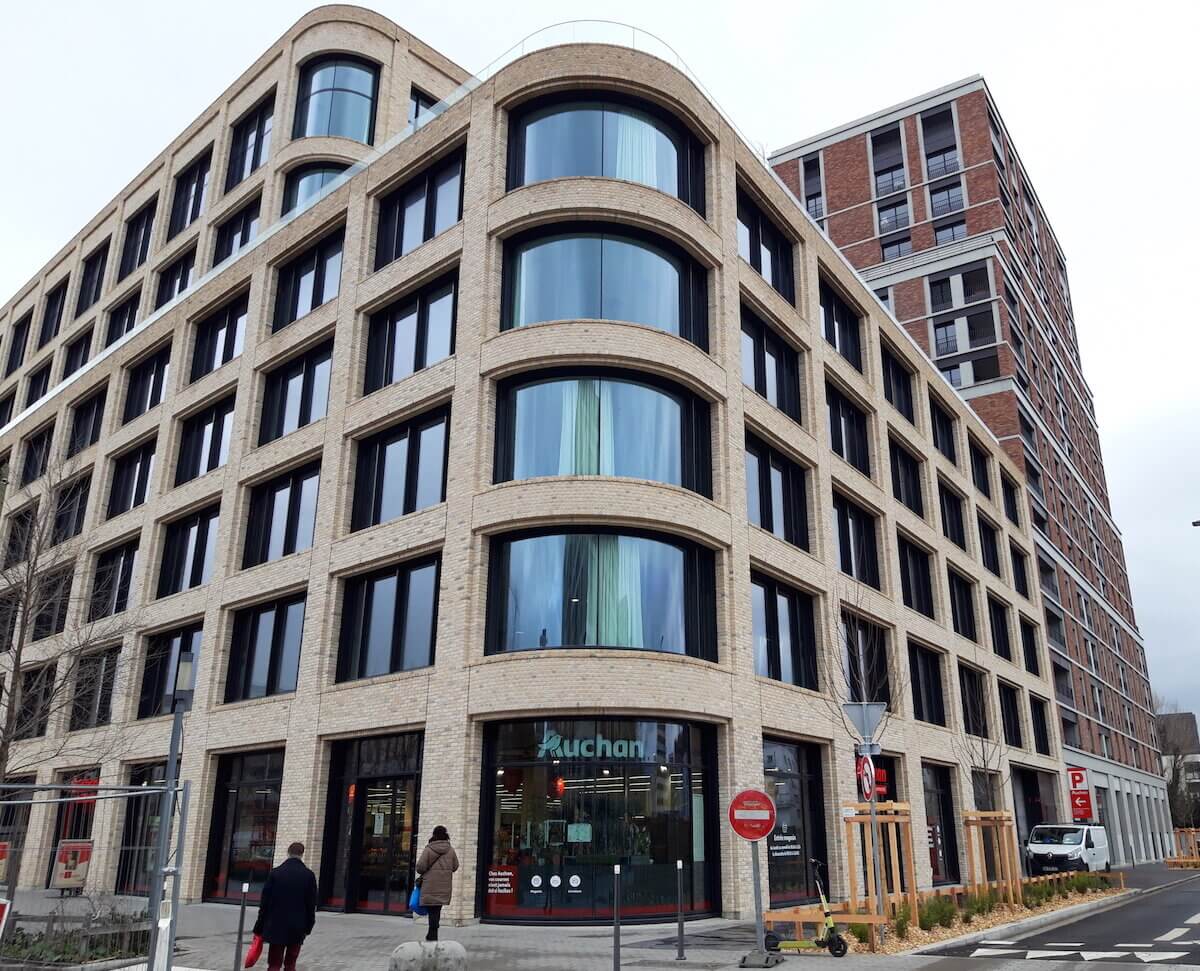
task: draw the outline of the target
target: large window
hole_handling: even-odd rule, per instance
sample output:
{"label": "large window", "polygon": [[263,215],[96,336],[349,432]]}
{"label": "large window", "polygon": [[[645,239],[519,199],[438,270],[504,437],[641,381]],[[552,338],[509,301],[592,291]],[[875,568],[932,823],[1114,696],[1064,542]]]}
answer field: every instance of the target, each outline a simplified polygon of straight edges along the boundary
{"label": "large window", "polygon": [[100,437],[107,394],[107,385],[76,404],[72,408],[71,429],[67,447],[67,457],[74,456],[97,441]]}
{"label": "large window", "polygon": [[256,197],[217,226],[214,250],[214,266],[220,264],[247,245],[256,237],[260,218],[261,204],[261,197]]}
{"label": "large window", "polygon": [[364,393],[368,394],[393,383],[454,354],[458,275],[455,271],[371,316],[368,334],[367,357]]}
{"label": "large window", "polygon": [[157,594],[160,598],[202,585],[209,581],[216,556],[217,535],[219,530],[219,505],[214,505],[170,523],[165,528],[165,539]]}
{"label": "large window", "polygon": [[684,127],[662,111],[643,102],[608,94],[589,96],[574,92],[565,96],[554,96],[523,107],[510,126],[508,188],[559,178],[583,176],[614,178],[643,184],[680,198],[704,215],[704,149]]}
{"label": "large window", "polygon": [[915,422],[913,394],[913,373],[901,359],[885,345],[881,345],[881,359],[885,397],[901,414],[911,422]]}
{"label": "large window", "polygon": [[248,313],[248,294],[243,294],[197,324],[190,380],[195,381],[241,354],[243,348],[245,327]]}
{"label": "large window", "polygon": [[22,469],[20,480],[20,487],[24,487],[42,476],[47,470],[53,446],[54,423],[51,423],[24,439]]}
{"label": "large window", "polygon": [[969,437],[968,442],[971,469],[973,481],[977,489],[984,495],[990,498],[992,494],[991,490],[990,471],[991,460],[982,447]]}
{"label": "large window", "polygon": [[868,477],[871,469],[866,413],[852,402],[835,386],[827,382],[826,389],[831,445],[833,451]]}
{"label": "large window", "polygon": [[[181,628],[160,633],[153,636],[148,640],[141,684],[137,718],[142,719],[171,713],[174,707],[178,664],[181,654],[190,654],[197,666],[199,662],[202,629],[200,624],[192,624]],[[190,690],[191,684],[183,690]]]}
{"label": "large window", "polygon": [[705,495],[711,494],[709,404],[675,386],[623,372],[585,371],[577,376],[529,379],[524,377],[502,386],[499,400],[496,481],[551,476],[594,475],[645,479],[682,486]]}
{"label": "large window", "polygon": [[306,595],[300,595],[240,610],[235,613],[224,699],[228,703],[292,692],[296,689],[302,641],[306,602]]}
{"label": "large window", "polygon": [[934,605],[931,575],[931,554],[901,535],[897,539],[903,600],[906,606],[930,617],[934,617]]}
{"label": "large window", "polygon": [[959,880],[959,866],[951,769],[946,766],[921,762],[926,821],[927,842],[934,885],[954,884]]}
{"label": "large window", "polygon": [[328,341],[285,363],[267,374],[259,444],[263,445],[282,436],[323,418],[327,414],[333,343]]}
{"label": "large window", "polygon": [[224,465],[227,461],[232,437],[235,397],[230,395],[185,420],[182,425],[181,442],[175,482],[177,486]]}
{"label": "large window", "polygon": [[1019,691],[1015,686],[999,681],[998,687],[1001,721],[1005,743],[1010,746],[1018,748],[1024,748],[1021,709]]}
{"label": "large window", "polygon": [[256,487],[251,491],[243,563],[244,569],[312,548],[321,467],[318,463],[302,467]]}
{"label": "large window", "polygon": [[35,611],[33,619],[32,640],[36,641],[62,633],[65,628],[67,615],[70,604],[70,595],[74,574],[73,567],[45,572],[36,578]]}
{"label": "large window", "polygon": [[82,368],[89,358],[92,340],[94,335],[94,329],[89,327],[66,345],[64,355],[62,376],[64,380]]}
{"label": "large window", "polygon": [[983,738],[989,738],[988,717],[985,686],[986,675],[980,670],[959,663],[959,677],[964,729],[968,734]]}
{"label": "large window", "polygon": [[211,148],[209,148],[179,173],[175,178],[175,185],[167,236],[169,240],[194,222],[203,211],[208,186],[211,157]]}
{"label": "large window", "polygon": [[962,549],[966,550],[966,541],[965,524],[963,510],[963,499],[939,479],[938,487],[940,508],[943,534]]}
{"label": "large window", "polygon": [[787,301],[794,304],[795,297],[792,243],[751,199],[749,195],[739,189],[737,195],[737,228],[738,254],[749,264]]}
{"label": "large window", "polygon": [[445,500],[445,466],[448,449],[448,413],[444,408],[433,413],[423,415],[399,426],[392,427],[358,444],[351,529],[355,530],[382,523]]}
{"label": "large window", "polygon": [[178,297],[190,287],[195,266],[196,250],[194,246],[164,268],[159,273],[155,304],[156,311]]}
{"label": "large window", "polygon": [[142,504],[146,499],[152,474],[157,440],[153,438],[114,458],[113,476],[107,514],[110,519]]}
{"label": "large window", "polygon": [[1004,506],[1006,515],[1014,525],[1020,525],[1018,487],[1006,474],[1002,473],[1001,480]]}
{"label": "large window", "polygon": [[110,240],[106,239],[102,244],[86,257],[83,263],[75,314],[76,317],[80,316],[98,301],[103,287]]}
{"label": "large window", "polygon": [[493,540],[489,589],[489,653],[564,647],[607,647],[669,652],[715,660],[714,566],[711,552],[684,541],[643,535],[573,531]]}
{"label": "large window", "polygon": [[745,462],[747,511],[749,522],[774,534],[787,542],[806,550],[810,549],[808,516],[807,469],[748,433],[746,437]]}
{"label": "large window", "polygon": [[38,350],[58,336],[62,320],[66,299],[69,278],[64,278],[61,282],[47,292],[37,346]]}
{"label": "large window", "polygon": [[953,569],[948,569],[948,581],[953,627],[956,633],[973,641],[978,639],[975,614],[974,591],[974,583]]}
{"label": "large window", "polygon": [[929,723],[944,726],[946,721],[942,675],[942,655],[938,652],[927,648],[909,640],[910,673],[915,719]]}
{"label": "large window", "polygon": [[440,565],[440,557],[409,561],[368,574],[348,578],[345,582],[337,676],[339,682],[364,678],[433,665],[434,658]]}
{"label": "large window", "polygon": [[888,634],[886,630],[858,615],[842,610],[840,624],[843,671],[846,681],[847,700],[854,703],[869,702],[883,702],[890,707],[892,702],[888,650]]}
{"label": "large window", "polygon": [[228,192],[261,166],[269,158],[274,106],[274,91],[234,124],[230,144],[229,160],[224,190]]}
{"label": "large window", "polygon": [[52,534],[52,543],[57,544],[78,535],[82,530],[85,518],[91,482],[91,473],[88,472],[59,487],[55,494],[55,517]]}
{"label": "large window", "polygon": [[459,222],[462,217],[463,172],[466,154],[458,151],[428,168],[420,175],[390,193],[380,201],[375,267],[379,269],[414,249]]}
{"label": "large window", "polygon": [[707,350],[708,330],[707,285],[706,273],[678,249],[650,238],[593,228],[523,237],[510,244],[506,256],[506,300],[504,322],[506,328],[557,320],[602,319],[640,323],[681,336]]}
{"label": "large window", "polygon": [[285,179],[282,209],[282,215],[286,215],[319,195],[326,186],[338,179],[349,166],[344,163],[323,161],[302,165],[290,171]]}
{"label": "large window", "polygon": [[378,66],[348,54],[339,54],[310,61],[302,67],[298,88],[299,92],[293,134],[294,138],[321,136],[343,137],[367,144],[373,144],[378,78]]}
{"label": "large window", "polygon": [[122,280],[137,268],[144,264],[148,256],[157,204],[157,196],[155,196],[126,221],[125,234],[117,279]]}
{"label": "large window", "polygon": [[948,410],[931,396],[930,401],[931,424],[932,434],[935,446],[951,463],[957,463],[957,455],[955,434],[955,420]]}
{"label": "large window", "polygon": [[1012,662],[1013,658],[1011,635],[1009,620],[1009,606],[989,595],[987,599],[993,651],[999,656]]}
{"label": "large window", "polygon": [[923,495],[921,469],[922,462],[894,438],[889,438],[889,453],[894,497],[920,517],[924,517]]}
{"label": "large window", "polygon": [[30,407],[42,399],[46,394],[49,388],[52,361],[48,359],[43,366],[31,372],[27,380],[27,386],[25,406]]}
{"label": "large window", "polygon": [[129,784],[134,787],[148,787],[150,791],[136,794],[127,798],[121,844],[118,852],[116,892],[123,895],[148,896],[153,874],[160,815],[158,811],[160,796],[152,787],[162,787],[165,781],[166,762],[133,765],[129,771]]}
{"label": "large window", "polygon": [[816,637],[814,618],[814,597],[763,575],[754,573],[751,577],[752,630],[755,655],[755,670],[758,675],[816,690],[818,686]]}
{"label": "large window", "polygon": [[275,854],[275,842],[284,764],[284,748],[274,750],[218,756],[213,811],[205,873],[204,899],[238,901],[244,884],[249,886],[248,900],[258,902]]}
{"label": "large window", "polygon": [[105,347],[109,346],[133,330],[137,322],[137,315],[141,298],[141,292],[140,288],[119,304],[109,311],[107,329],[105,340]]}
{"label": "large window", "polygon": [[[21,509],[14,512],[8,517],[7,537],[5,547],[4,568],[7,569],[23,562],[29,557],[35,541],[42,529],[37,519],[39,501],[34,499]],[[3,620],[10,628],[15,622],[15,613],[7,612],[8,600],[4,604],[7,615]],[[13,631],[7,631],[7,636],[11,637]]]}
{"label": "large window", "polygon": [[111,720],[112,700],[121,648],[116,647],[86,654],[77,661],[69,731],[74,731],[108,725]]}
{"label": "large window", "polygon": [[840,567],[843,572],[875,588],[880,588],[880,580],[875,517],[860,506],[836,491],[833,498],[839,549]]}
{"label": "large window", "polygon": [[998,528],[980,513],[977,520],[980,543],[981,556],[984,566],[991,572],[997,576],[1001,576],[1001,569]]}
{"label": "large window", "polygon": [[1028,598],[1030,596],[1028,576],[1028,556],[1014,544],[1010,544],[1010,558],[1013,576],[1013,584],[1018,593]]}
{"label": "large window", "polygon": [[818,897],[816,880],[827,857],[825,806],[822,778],[822,752],[819,746],[809,743],[777,741],[763,738],[765,788],[776,803],[778,824],[766,840],[766,854],[771,908],[782,908],[810,902]]}
{"label": "large window", "polygon": [[33,312],[31,311],[13,325],[9,341],[9,348],[4,377],[10,376],[23,365],[27,349],[29,332],[32,324]]}
{"label": "large window", "polygon": [[89,605],[89,622],[122,612],[128,607],[131,582],[139,545],[137,537],[120,545],[98,553],[92,594]]}
{"label": "large window", "polygon": [[17,741],[45,736],[52,705],[56,672],[56,664],[49,664],[22,670],[20,674],[21,680],[21,705],[13,733],[13,739]]}
{"label": "large window", "polygon": [[1047,755],[1052,755],[1051,747],[1049,723],[1047,712],[1047,701],[1030,695],[1030,704],[1035,750],[1038,754]]}
{"label": "large window", "polygon": [[1038,642],[1036,627],[1021,616],[1019,623],[1025,668],[1032,674],[1040,676],[1040,650]]}
{"label": "large window", "polygon": [[340,283],[344,230],[339,229],[279,268],[272,330],[277,331],[338,296]]}
{"label": "large window", "polygon": [[743,306],[741,310],[741,350],[743,382],[797,422],[802,421],[799,369],[799,353],[779,336],[772,327],[763,322]]}
{"label": "large window", "polygon": [[843,357],[859,371],[863,370],[861,339],[861,325],[860,314],[827,283],[822,279],[819,289],[820,302],[825,338]]}

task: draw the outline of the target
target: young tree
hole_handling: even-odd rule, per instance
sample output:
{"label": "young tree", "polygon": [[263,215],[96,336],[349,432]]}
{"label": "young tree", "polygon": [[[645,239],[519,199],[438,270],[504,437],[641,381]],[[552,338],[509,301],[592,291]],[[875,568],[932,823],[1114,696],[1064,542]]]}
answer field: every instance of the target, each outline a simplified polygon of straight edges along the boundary
{"label": "young tree", "polygon": [[1195,828],[1200,825],[1200,796],[1189,787],[1187,775],[1188,756],[1200,755],[1200,742],[1197,738],[1195,715],[1180,712],[1178,705],[1155,693],[1152,698],[1156,719],[1156,727],[1167,785],[1169,807],[1173,826],[1183,828]]}

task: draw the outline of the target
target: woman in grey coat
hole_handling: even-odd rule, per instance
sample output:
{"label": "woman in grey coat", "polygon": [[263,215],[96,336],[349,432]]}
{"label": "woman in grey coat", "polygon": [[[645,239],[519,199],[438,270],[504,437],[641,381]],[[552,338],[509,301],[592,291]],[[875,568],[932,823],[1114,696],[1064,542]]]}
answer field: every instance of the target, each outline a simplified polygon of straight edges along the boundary
{"label": "woman in grey coat", "polygon": [[419,876],[421,906],[428,910],[429,924],[426,940],[436,942],[438,938],[441,909],[451,901],[453,889],[453,874],[459,867],[459,860],[449,840],[449,834],[444,826],[439,825],[434,828],[430,839],[416,863],[416,870]]}

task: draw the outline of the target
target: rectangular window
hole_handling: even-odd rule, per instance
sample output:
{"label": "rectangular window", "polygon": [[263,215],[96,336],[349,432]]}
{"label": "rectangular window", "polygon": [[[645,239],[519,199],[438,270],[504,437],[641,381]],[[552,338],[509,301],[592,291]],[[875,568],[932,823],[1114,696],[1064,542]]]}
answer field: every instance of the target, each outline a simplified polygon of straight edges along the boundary
{"label": "rectangular window", "polygon": [[953,569],[948,569],[948,578],[953,628],[956,633],[973,641],[978,641],[975,615],[974,592],[974,583]]}
{"label": "rectangular window", "polygon": [[37,347],[41,348],[58,336],[63,315],[69,278],[65,278],[60,283],[47,293]]}
{"label": "rectangular window", "polygon": [[922,132],[928,177],[932,179],[957,171],[958,167],[953,115],[949,105],[921,116]]}
{"label": "rectangular window", "polygon": [[946,722],[942,676],[942,655],[909,640],[910,672],[915,719],[929,723],[944,726]]}
{"label": "rectangular window", "polygon": [[93,621],[122,612],[128,608],[131,581],[140,542],[136,539],[104,551],[98,554],[92,594],[89,606],[89,621]]}
{"label": "rectangular window", "polygon": [[25,406],[29,407],[39,401],[45,396],[49,389],[52,361],[47,361],[45,365],[30,373],[27,382],[27,388]]}
{"label": "rectangular window", "polygon": [[1036,628],[1022,617],[1019,622],[1025,666],[1026,670],[1032,674],[1040,676],[1040,651],[1038,643]]}
{"label": "rectangular window", "polygon": [[339,229],[279,268],[277,288],[272,330],[276,332],[337,296],[339,292],[344,230]]}
{"label": "rectangular window", "polygon": [[21,687],[22,693],[21,708],[13,734],[14,740],[25,740],[44,736],[47,728],[53,696],[56,673],[56,665],[51,664],[23,670],[21,674]]}
{"label": "rectangular window", "polygon": [[458,276],[456,271],[413,294],[405,297],[383,310],[371,316],[368,335],[367,358],[364,393],[368,394],[393,383],[448,357],[454,353]]}
{"label": "rectangular window", "polygon": [[1013,660],[1012,646],[1009,622],[1009,609],[1007,605],[990,596],[987,598],[993,650],[995,654],[1009,661]]}
{"label": "rectangular window", "polygon": [[1004,506],[1006,515],[1014,525],[1020,525],[1018,487],[1007,475],[1001,474],[1001,480]]}
{"label": "rectangular window", "polygon": [[256,197],[219,225],[216,231],[213,266],[219,265],[246,246],[256,237],[260,219],[261,197]]}
{"label": "rectangular window", "polygon": [[411,561],[368,574],[345,580],[341,635],[339,644],[337,681],[341,682],[430,666],[434,660],[440,557]]}
{"label": "rectangular window", "polygon": [[1023,596],[1029,597],[1028,571],[1027,567],[1028,557],[1014,545],[1010,545],[1010,556],[1012,567],[1014,588]]}
{"label": "rectangular window", "polygon": [[803,166],[805,203],[808,213],[814,220],[821,219],[825,213],[822,184],[820,155],[816,154],[803,159]]}
{"label": "rectangular window", "polygon": [[964,204],[962,187],[960,181],[930,189],[931,216],[935,218],[943,216],[962,209]]}
{"label": "rectangular window", "polygon": [[193,247],[159,272],[155,306],[156,310],[170,302],[187,290],[191,284],[197,250]]}
{"label": "rectangular window", "polygon": [[178,629],[161,633],[150,638],[147,647],[139,700],[138,720],[172,713],[175,704],[176,674],[181,655],[190,655],[194,661],[193,672],[198,667],[201,642],[202,628],[201,624],[192,624]]}
{"label": "rectangular window", "polygon": [[884,234],[907,228],[910,222],[908,201],[906,197],[902,196],[877,203],[878,227],[878,233]]}
{"label": "rectangular window", "polygon": [[63,372],[62,376],[64,380],[82,368],[89,358],[94,329],[89,328],[67,344],[64,355]]}
{"label": "rectangular window", "polygon": [[759,676],[816,690],[818,686],[816,640],[813,597],[758,573],[751,575],[752,619],[756,669]]}
{"label": "rectangular window", "polygon": [[947,766],[921,762],[924,803],[926,808],[926,830],[932,880],[934,886],[958,883],[960,876],[952,779],[952,770]]}
{"label": "rectangular window", "polygon": [[54,424],[52,423],[24,439],[23,459],[20,486],[24,487],[44,475],[48,467],[53,441]]}
{"label": "rectangular window", "polygon": [[72,703],[70,731],[107,726],[111,721],[112,700],[120,654],[120,647],[110,649],[86,655],[78,660],[75,687]]}
{"label": "rectangular window", "polygon": [[948,410],[931,397],[930,401],[931,427],[935,447],[953,464],[957,464],[956,434],[955,429],[956,421]]}
{"label": "rectangular window", "polygon": [[884,130],[873,132],[870,137],[876,196],[881,196],[904,189],[906,183],[900,127],[896,125]]}
{"label": "rectangular window", "polygon": [[70,593],[73,577],[73,567],[42,574],[36,580],[37,585],[32,640],[36,641],[62,633],[65,627],[70,600]]}
{"label": "rectangular window", "polygon": [[[0,399],[0,427],[7,425],[12,419],[15,402],[16,394],[15,390]],[[7,474],[7,459],[3,464],[3,471]],[[3,486],[0,484],[0,499],[3,499]],[[6,476],[0,476],[0,482],[4,482]]]}
{"label": "rectangular window", "polygon": [[934,227],[935,245],[941,245],[966,238],[967,230],[965,219]]}
{"label": "rectangular window", "polygon": [[280,437],[325,417],[327,411],[333,343],[328,341],[285,363],[267,374],[259,445],[263,445]]}
{"label": "rectangular window", "polygon": [[979,670],[959,664],[959,676],[964,728],[967,733],[982,738],[989,738],[986,696],[984,688],[985,675]]}
{"label": "rectangular window", "polygon": [[115,458],[112,484],[107,513],[109,519],[141,505],[146,499],[153,469],[156,441],[152,438]]}
{"label": "rectangular window", "polygon": [[863,370],[861,342],[861,321],[859,313],[837,294],[829,284],[822,280],[819,289],[819,297],[825,338],[848,361],[859,371]]}
{"label": "rectangular window", "polygon": [[935,615],[931,577],[931,556],[929,552],[917,546],[901,535],[897,538],[903,601],[906,606],[932,618]]}
{"label": "rectangular window", "polygon": [[233,125],[225,189],[227,193],[261,166],[269,156],[272,130],[274,100],[274,91]]}
{"label": "rectangular window", "polygon": [[164,547],[157,594],[160,598],[202,585],[209,581],[216,556],[216,547],[220,512],[219,503],[165,525]]}
{"label": "rectangular window", "polygon": [[968,442],[973,481],[977,489],[986,497],[991,498],[990,459],[986,452],[974,441],[969,438]]}
{"label": "rectangular window", "polygon": [[981,557],[984,565],[988,570],[997,576],[1001,576],[1001,567],[997,527],[980,514],[977,519],[980,542]]}
{"label": "rectangular window", "polygon": [[195,221],[203,211],[208,183],[211,158],[211,147],[179,173],[175,178],[175,186],[167,236],[168,241]]}
{"label": "rectangular window", "polygon": [[996,335],[995,318],[990,306],[980,312],[970,314],[966,317],[969,343],[970,348],[976,348],[996,343]]}
{"label": "rectangular window", "polygon": [[[34,501],[9,516],[8,523],[8,531],[5,549],[4,568],[8,569],[27,560],[42,528],[37,518],[38,510],[38,502]],[[15,621],[15,616],[7,618],[10,623]]]}
{"label": "rectangular window", "polygon": [[417,123],[426,120],[437,101],[434,97],[422,91],[415,86],[411,86],[408,119],[408,124],[417,127]]}
{"label": "rectangular window", "polygon": [[743,306],[741,310],[741,350],[743,383],[797,422],[802,421],[799,370],[799,353],[779,336],[772,328]]}
{"label": "rectangular window", "polygon": [[312,548],[321,464],[315,463],[293,471],[256,487],[251,491],[243,565],[247,568]]}
{"label": "rectangular window", "polygon": [[445,408],[384,431],[358,443],[351,528],[356,530],[386,522],[417,510],[443,502],[445,498],[445,466],[448,449],[449,415]]}
{"label": "rectangular window", "polygon": [[902,236],[889,238],[881,241],[881,257],[884,262],[897,259],[912,254],[912,248],[911,237],[907,234]]}
{"label": "rectangular window", "polygon": [[231,395],[183,421],[175,484],[177,486],[224,465],[228,458],[233,428],[235,397]]}
{"label": "rectangular window", "polygon": [[807,469],[747,433],[745,449],[745,464],[747,507],[749,522],[804,550],[810,550],[809,541],[807,487]]}
{"label": "rectangular window", "polygon": [[248,309],[248,294],[243,294],[197,324],[191,371],[191,381],[195,381],[242,354]]}
{"label": "rectangular window", "polygon": [[1035,747],[1035,751],[1039,754],[1048,756],[1052,754],[1051,749],[1049,726],[1049,720],[1047,714],[1047,703],[1043,700],[1030,695],[1030,703],[1031,717]]}
{"label": "rectangular window", "polygon": [[8,377],[23,365],[27,349],[28,337],[32,322],[33,312],[31,311],[13,326],[4,377]]}
{"label": "rectangular window", "polygon": [[1023,748],[1023,737],[1019,693],[1017,688],[1001,681],[998,685],[1001,719],[1005,742],[1010,747]]}
{"label": "rectangular window", "polygon": [[879,590],[880,584],[875,517],[859,506],[839,493],[834,493],[833,500],[837,526],[841,571]]}
{"label": "rectangular window", "polygon": [[739,255],[748,263],[786,300],[794,305],[795,299],[792,254],[792,244],[740,187],[737,194],[737,226]]}
{"label": "rectangular window", "polygon": [[933,313],[951,308],[954,304],[951,278],[947,276],[936,279],[929,279],[930,308]]}
{"label": "rectangular window", "polygon": [[923,495],[921,480],[921,461],[893,438],[889,438],[889,451],[894,497],[920,517],[924,518]]}
{"label": "rectangular window", "polygon": [[934,323],[934,340],[935,356],[940,358],[945,356],[952,355],[958,352],[957,332],[957,322],[953,318]]}
{"label": "rectangular window", "polygon": [[881,345],[881,354],[884,389],[886,400],[911,423],[915,423],[915,417],[912,386],[913,372],[886,345]]}
{"label": "rectangular window", "polygon": [[462,191],[465,154],[459,151],[432,166],[380,200],[375,266],[377,270],[399,258],[459,222],[462,217]]}
{"label": "rectangular window", "polygon": [[855,703],[868,702],[882,702],[891,707],[890,677],[887,644],[887,631],[855,614],[843,610],[841,617],[841,633],[844,651],[843,660],[848,700]]}
{"label": "rectangular window", "polygon": [[122,251],[117,280],[122,280],[136,269],[144,264],[148,256],[157,204],[157,195],[126,221],[125,235],[122,247]]}
{"label": "rectangular window", "polygon": [[962,549],[966,550],[965,523],[963,513],[963,499],[939,479],[939,501],[942,523],[943,534]]}
{"label": "rectangular window", "polygon": [[106,347],[111,345],[133,330],[137,322],[137,313],[140,305],[141,293],[140,289],[109,311],[105,343]]}
{"label": "rectangular window", "polygon": [[77,297],[75,316],[77,318],[93,306],[99,299],[103,286],[110,240],[106,240],[84,259],[81,276],[80,288]]}
{"label": "rectangular window", "polygon": [[832,450],[865,475],[870,476],[870,454],[866,414],[835,387],[827,381],[826,390]]}
{"label": "rectangular window", "polygon": [[91,481],[90,471],[61,486],[55,493],[55,519],[52,534],[52,544],[58,544],[79,534],[82,530],[85,519]]}
{"label": "rectangular window", "polygon": [[238,611],[234,614],[233,631],[224,699],[228,703],[294,692],[297,685],[306,603],[306,596],[302,594]]}

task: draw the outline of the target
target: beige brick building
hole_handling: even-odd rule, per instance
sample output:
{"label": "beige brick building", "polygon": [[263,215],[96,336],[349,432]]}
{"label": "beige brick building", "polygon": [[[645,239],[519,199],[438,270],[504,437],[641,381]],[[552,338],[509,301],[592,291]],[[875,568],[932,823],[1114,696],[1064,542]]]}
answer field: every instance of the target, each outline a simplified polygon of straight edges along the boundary
{"label": "beige brick building", "polygon": [[[16,755],[43,784],[75,775],[117,785],[149,778],[168,750],[171,671],[180,650],[199,647],[180,770],[193,786],[184,896],[226,899],[243,879],[256,885],[293,839],[307,843],[325,907],[403,911],[413,855],[436,822],[448,826],[463,864],[450,918],[603,919],[614,861],[626,865],[626,913],[674,913],[674,860],[684,860],[692,911],[739,914],[750,908],[749,852],[723,822],[730,795],[743,787],[774,787],[784,827],[767,848],[770,900],[800,900],[812,893],[809,855],[828,859],[835,894],[846,887],[841,807],[855,799],[853,741],[837,709],[848,693],[890,703],[882,763],[889,792],[927,821],[929,841],[914,852],[920,885],[965,877],[959,817],[991,786],[1004,807],[1022,786],[1050,820],[1066,811],[1037,586],[1021,573],[1032,547],[1018,468],[695,82],[666,60],[613,44],[538,45],[477,80],[376,13],[335,5],[306,14],[0,310],[1,397],[18,395],[0,436],[12,472],[3,528],[47,482],[33,436],[53,422],[49,469],[91,478],[71,551],[74,581],[63,624],[27,646],[25,669],[52,660],[61,641],[91,623],[97,574],[137,550],[111,614],[127,612],[107,719],[54,711],[42,737],[17,742]],[[64,834],[96,841],[90,886],[136,892],[147,824],[104,800],[66,817],[40,808],[0,820],[21,853],[19,885],[43,887],[48,849]],[[79,412],[104,387],[102,418],[88,425]]]}

